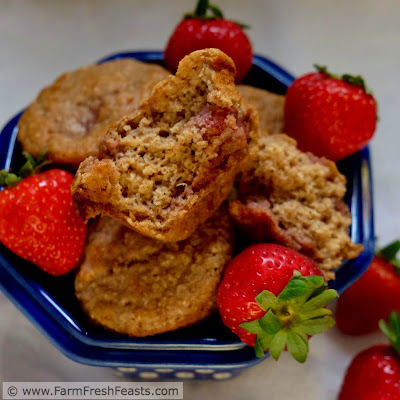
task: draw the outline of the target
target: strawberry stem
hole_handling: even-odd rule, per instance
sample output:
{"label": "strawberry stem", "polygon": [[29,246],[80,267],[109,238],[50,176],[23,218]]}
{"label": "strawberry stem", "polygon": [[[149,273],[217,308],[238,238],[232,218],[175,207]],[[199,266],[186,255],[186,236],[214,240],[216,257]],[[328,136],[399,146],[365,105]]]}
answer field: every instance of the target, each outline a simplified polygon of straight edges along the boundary
{"label": "strawberry stem", "polygon": [[[216,6],[209,3],[209,0],[199,0],[196,7],[194,12],[184,14],[184,19],[193,18],[208,20],[224,19],[223,13],[222,12],[219,7]],[[211,15],[207,15],[208,13],[209,11]]]}
{"label": "strawberry stem", "polygon": [[209,1],[207,0],[199,0],[196,7],[194,14],[197,17],[204,17],[206,14],[207,10],[209,6]]}
{"label": "strawberry stem", "polygon": [[[215,20],[224,19],[223,13],[219,7],[213,4],[209,4],[209,0],[199,0],[194,11],[195,12],[186,13],[184,16],[185,19],[195,18],[205,20]],[[243,29],[249,29],[250,27],[249,25],[235,21],[231,21],[239,25]]]}
{"label": "strawberry stem", "polygon": [[366,94],[373,94],[371,89],[366,85],[365,81],[362,76],[358,75],[344,74],[343,75],[335,74],[331,73],[326,66],[322,66],[317,64],[314,64],[314,68],[319,72],[324,74],[331,78],[338,79],[353,85],[362,87],[363,88]]}
{"label": "strawberry stem", "polygon": [[15,186],[28,176],[35,174],[39,172],[41,168],[52,162],[46,159],[47,148],[39,156],[36,160],[27,152],[22,153],[26,161],[22,166],[18,174],[11,173],[5,170],[0,170],[0,185],[4,187],[11,187]]}
{"label": "strawberry stem", "polygon": [[331,311],[324,307],[339,294],[334,290],[328,288],[322,276],[309,276],[303,277],[300,272],[295,270],[291,279],[281,293],[277,297],[266,289],[254,298],[261,308],[267,312],[258,320],[241,323],[240,327],[257,335],[255,342],[256,357],[263,357],[265,350],[269,349],[271,355],[276,361],[286,346],[291,355],[300,363],[306,362],[308,352],[308,336],[324,332],[333,326],[335,322],[331,316]]}
{"label": "strawberry stem", "polygon": [[391,345],[397,352],[400,356],[400,317],[398,313],[392,310],[388,318],[388,323],[381,319],[379,322],[379,326],[381,330],[385,335],[388,339]]}
{"label": "strawberry stem", "polygon": [[213,14],[217,19],[222,19],[224,18],[223,14],[219,8],[217,6],[209,4],[208,7],[208,8]]}

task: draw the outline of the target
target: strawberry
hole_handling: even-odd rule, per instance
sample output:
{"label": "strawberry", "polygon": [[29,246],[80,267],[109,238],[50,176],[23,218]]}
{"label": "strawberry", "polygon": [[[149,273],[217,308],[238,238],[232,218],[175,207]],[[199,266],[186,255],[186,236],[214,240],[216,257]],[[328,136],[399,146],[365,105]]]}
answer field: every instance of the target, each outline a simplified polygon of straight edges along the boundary
{"label": "strawberry", "polygon": [[389,339],[391,346],[387,345],[379,345],[373,346],[359,353],[353,360],[347,370],[338,400],[396,400],[400,399],[400,316],[395,312],[390,314],[388,324],[382,320],[380,324],[381,329]]}
{"label": "strawberry", "polygon": [[[164,53],[164,57],[167,67],[174,72],[182,58],[194,51],[206,48],[218,48],[224,52],[232,58],[236,66],[237,71],[236,80],[238,82],[242,80],[249,70],[252,64],[252,47],[247,35],[243,32],[242,25],[235,22],[224,19],[223,15],[219,8],[213,5],[209,4],[208,0],[199,0],[196,9],[193,13],[186,14],[184,19],[176,27],[169,40]],[[211,15],[206,15],[209,10]]]}
{"label": "strawberry", "polygon": [[218,307],[223,321],[244,343],[255,347],[256,356],[261,357],[268,348],[273,358],[277,360],[285,347],[298,362],[305,362],[308,352],[308,337],[325,331],[334,325],[334,319],[330,317],[331,311],[324,308],[337,294],[336,290],[328,289],[321,272],[314,262],[293,250],[280,245],[272,244],[260,244],[249,247],[233,259],[227,268],[218,292]]}
{"label": "strawberry", "polygon": [[73,175],[60,169],[53,169],[34,175],[23,177],[36,170],[39,164],[30,156],[25,154],[27,161],[21,169],[20,173],[24,180],[3,170],[0,173],[0,184],[5,187],[0,193],[0,241],[8,248],[19,256],[35,264],[46,272],[53,275],[63,275],[76,266],[83,252],[86,233],[86,225],[77,215],[72,203],[71,186],[73,179]]}
{"label": "strawberry", "polygon": [[350,335],[361,335],[373,332],[378,329],[378,324],[380,319],[386,319],[391,311],[396,309],[400,314],[400,261],[396,259],[396,255],[400,248],[400,241],[396,241],[377,253],[367,270],[354,284],[341,295],[337,303],[336,318],[338,328],[344,333]]}
{"label": "strawberry", "polygon": [[364,147],[372,137],[375,131],[377,118],[377,106],[376,101],[360,76],[343,75],[339,76],[329,73],[325,67],[316,66],[318,72],[305,75],[295,80],[287,91],[285,105],[284,131],[297,140],[300,150],[309,151],[320,157],[324,156],[329,159],[336,161],[356,152]]}

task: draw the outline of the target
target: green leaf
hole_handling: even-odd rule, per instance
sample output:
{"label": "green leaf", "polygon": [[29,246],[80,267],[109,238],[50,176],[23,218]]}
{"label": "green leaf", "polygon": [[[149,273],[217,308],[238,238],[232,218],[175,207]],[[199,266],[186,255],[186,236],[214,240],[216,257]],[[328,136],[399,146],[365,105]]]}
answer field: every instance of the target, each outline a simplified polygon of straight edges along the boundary
{"label": "green leaf", "polygon": [[340,75],[331,73],[328,69],[327,66],[322,66],[318,64],[313,64],[314,68],[319,72],[325,74],[329,77],[337,79],[340,79]]}
{"label": "green leaf", "polygon": [[303,305],[302,309],[302,313],[307,313],[319,308],[325,307],[328,304],[335,298],[339,296],[336,290],[332,289],[327,289],[329,290],[324,290],[322,293],[308,301]]}
{"label": "green leaf", "polygon": [[208,8],[217,19],[223,19],[224,17],[222,12],[219,7],[215,6],[216,5],[209,4]]}
{"label": "green leaf", "polygon": [[294,303],[300,306],[306,301],[310,298],[318,295],[325,289],[326,285],[323,276],[309,276],[303,277],[299,271],[296,270],[293,272],[293,276],[287,285],[279,295],[277,300],[282,301],[295,300]]}
{"label": "green leaf", "polygon": [[263,330],[257,337],[261,346],[264,351],[270,348],[270,344],[274,336],[266,333]]}
{"label": "green leaf", "polygon": [[394,311],[392,311],[389,315],[388,319],[390,327],[396,336],[400,336],[400,317],[398,313]]}
{"label": "green leaf", "polygon": [[259,318],[259,324],[265,333],[270,334],[275,334],[281,330],[282,326],[281,322],[277,316],[271,311],[273,310],[269,310],[260,320]]}
{"label": "green leaf", "polygon": [[306,345],[308,349],[309,347],[308,342],[308,338],[307,334],[304,333],[304,332],[296,330],[297,331],[295,331],[304,342]]}
{"label": "green leaf", "polygon": [[8,174],[8,172],[7,171],[3,169],[4,170],[0,170],[0,185],[3,186],[5,185],[5,180]]}
{"label": "green leaf", "polygon": [[325,282],[323,277],[321,276],[316,275],[312,275],[310,276],[306,276],[302,278],[316,288],[321,286],[325,286]]}
{"label": "green leaf", "polygon": [[40,155],[36,161],[29,153],[23,151],[23,156],[25,157],[26,161],[20,169],[19,174],[11,173],[5,170],[0,170],[0,185],[4,187],[8,186],[9,187],[16,186],[24,178],[35,173],[42,167],[47,164],[51,163],[51,161],[45,160],[47,149],[45,149]]}
{"label": "green leaf", "polygon": [[325,332],[335,324],[335,322],[333,318],[329,316],[323,316],[325,317],[321,317],[303,321],[302,320],[301,324],[296,328],[299,329],[306,334],[311,336]]}
{"label": "green leaf", "polygon": [[309,276],[305,277],[300,278],[305,281],[309,287],[309,291],[300,299],[300,297],[296,303],[301,306],[303,303],[317,296],[323,292],[326,289],[327,285],[324,280],[325,279],[321,276]]}
{"label": "green leaf", "polygon": [[22,180],[17,175],[9,172],[3,169],[3,170],[0,171],[0,185],[4,187],[11,187],[16,185]]}
{"label": "green leaf", "polygon": [[314,68],[316,68],[318,72],[326,74],[328,77],[341,80],[350,84],[362,87],[367,94],[372,94],[372,90],[369,88],[367,86],[364,79],[360,75],[342,74],[343,75],[335,74],[331,73],[326,66],[321,66],[317,64],[314,64]]}
{"label": "green leaf", "polygon": [[280,331],[276,334],[275,334],[269,346],[269,350],[272,357],[277,361],[279,358],[282,352],[285,348],[287,340],[287,335],[289,334],[285,331]]}
{"label": "green leaf", "polygon": [[327,287],[327,285],[325,282],[324,284],[320,286],[315,288],[313,292],[308,296],[307,301],[308,301],[324,292],[324,291]]}
{"label": "green leaf", "polygon": [[382,331],[388,339],[392,347],[400,354],[400,317],[398,313],[394,311],[390,313],[387,324],[384,320],[379,320],[379,326]]}
{"label": "green leaf", "polygon": [[400,274],[400,260],[396,259],[395,259],[391,261],[391,263],[395,268],[399,276]]}
{"label": "green leaf", "polygon": [[241,29],[246,30],[251,29],[251,25],[236,21],[231,21],[237,24]]}
{"label": "green leaf", "polygon": [[302,276],[301,272],[297,270],[293,270],[293,277],[292,275],[291,279],[301,278]]}
{"label": "green leaf", "polygon": [[11,187],[16,186],[20,181],[21,183],[21,178],[17,176],[18,175],[12,173],[8,173],[5,179],[5,186]]}
{"label": "green leaf", "polygon": [[365,81],[364,78],[360,75],[343,74],[341,77],[341,80],[356,86],[359,86],[363,88],[366,94],[373,94],[372,90],[367,86]]}
{"label": "green leaf", "polygon": [[281,300],[286,301],[301,297],[305,295],[305,294],[309,292],[309,287],[305,281],[298,278],[294,279],[291,279],[286,286],[278,296],[278,300]]}
{"label": "green leaf", "polygon": [[271,308],[275,306],[276,306],[277,302],[276,296],[272,293],[266,290],[264,290],[258,295],[257,295],[255,299],[256,301],[262,309],[266,311]]}
{"label": "green leaf", "polygon": [[392,333],[390,326],[383,320],[380,320],[379,323],[379,327],[385,336],[388,338],[389,342],[395,341],[396,339],[396,338],[393,331]]}
{"label": "green leaf", "polygon": [[32,174],[33,168],[33,163],[28,159],[21,168],[19,172],[19,173],[22,179]]}
{"label": "green leaf", "polygon": [[386,261],[391,262],[394,260],[396,260],[396,256],[398,252],[400,249],[400,241],[396,240],[377,252],[377,255],[385,259]]}
{"label": "green leaf", "polygon": [[306,313],[301,312],[301,316],[303,320],[307,320],[319,317],[322,317],[326,315],[331,315],[332,313],[332,311],[326,308],[319,308]]}
{"label": "green leaf", "polygon": [[29,153],[24,151],[22,154],[26,160],[27,161],[29,161],[33,167],[35,164],[35,160]]}
{"label": "green leaf", "polygon": [[36,161],[36,163],[35,167],[43,163],[44,162],[45,162],[48,150],[47,148],[45,149],[44,149],[42,153],[39,156]]}
{"label": "green leaf", "polygon": [[289,352],[297,362],[303,363],[306,361],[308,353],[308,340],[305,344],[304,337],[296,332],[287,332],[287,347]]}
{"label": "green leaf", "polygon": [[262,346],[260,342],[260,339],[257,337],[255,341],[255,353],[258,358],[261,358],[265,356],[264,351]]}
{"label": "green leaf", "polygon": [[263,330],[259,323],[259,320],[253,320],[255,321],[244,322],[239,325],[242,328],[246,330],[251,333],[258,334],[259,334],[263,332]]}

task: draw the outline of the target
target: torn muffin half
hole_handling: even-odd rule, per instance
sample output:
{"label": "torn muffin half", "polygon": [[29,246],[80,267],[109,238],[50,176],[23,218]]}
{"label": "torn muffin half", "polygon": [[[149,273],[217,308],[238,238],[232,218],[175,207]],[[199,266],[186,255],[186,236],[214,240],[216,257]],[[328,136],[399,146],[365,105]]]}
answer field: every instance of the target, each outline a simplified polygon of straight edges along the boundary
{"label": "torn muffin half", "polygon": [[131,228],[144,235],[164,241],[177,241],[186,239],[203,222],[212,216],[231,190],[235,177],[248,153],[247,147],[250,140],[257,140],[258,116],[254,108],[245,104],[234,84],[235,68],[233,61],[218,49],[206,49],[191,53],[182,60],[175,76],[169,77],[155,86],[151,95],[141,103],[137,110],[124,118],[106,133],[100,145],[98,157],[90,157],[81,163],[72,186],[73,200],[80,216],[86,220],[99,214],[111,216]]}
{"label": "torn muffin half", "polygon": [[269,136],[260,134],[258,142],[258,159],[249,170],[243,172],[239,180],[238,199],[230,203],[230,214],[245,234],[255,241],[271,241],[283,244],[302,253],[315,261],[329,280],[335,277],[332,269],[339,267],[343,260],[357,257],[363,249],[362,245],[352,243],[349,234],[349,227],[351,223],[351,216],[348,206],[343,200],[346,190],[346,179],[338,170],[334,163],[324,158],[319,158],[310,153],[304,153],[297,148],[296,141],[283,134]]}

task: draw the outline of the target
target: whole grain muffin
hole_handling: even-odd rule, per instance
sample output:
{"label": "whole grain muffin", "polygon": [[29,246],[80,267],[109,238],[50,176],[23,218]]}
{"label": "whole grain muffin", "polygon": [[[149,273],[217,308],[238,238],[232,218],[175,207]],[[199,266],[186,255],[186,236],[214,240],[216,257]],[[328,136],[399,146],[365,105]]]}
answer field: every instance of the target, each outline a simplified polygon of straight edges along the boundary
{"label": "whole grain muffin", "polygon": [[349,227],[351,223],[351,215],[348,207],[343,200],[346,190],[346,181],[334,163],[324,158],[319,158],[310,153],[304,153],[298,149],[294,140],[283,134],[260,136],[258,143],[259,148],[258,159],[251,169],[243,173],[240,179],[238,199],[230,203],[230,213],[243,231],[254,240],[279,242],[308,256],[318,264],[328,279],[334,278],[334,274],[331,270],[338,267],[344,259],[357,257],[362,250],[362,245],[353,244],[349,236]]}
{"label": "whole grain muffin", "polygon": [[168,76],[169,72],[160,66],[144,63],[131,59],[122,59],[106,62],[100,65],[89,65],[64,74],[57,79],[53,84],[41,91],[36,99],[23,114],[18,124],[19,129],[18,138],[24,150],[37,157],[44,149],[48,149],[47,157],[53,161],[72,165],[77,168],[80,162],[90,155],[96,155],[98,150],[99,142],[111,125],[139,105],[142,98],[149,95],[154,85]]}
{"label": "whole grain muffin", "polygon": [[270,134],[274,134],[283,132],[284,118],[284,110],[285,96],[276,94],[265,90],[245,85],[238,85],[238,89],[244,100],[253,105],[257,109],[259,116],[259,129]]}
{"label": "whole grain muffin", "polygon": [[248,156],[247,146],[249,141],[256,142],[258,119],[256,111],[244,103],[234,84],[235,66],[229,57],[218,49],[206,49],[191,53],[180,62],[176,76],[171,76],[155,86],[151,95],[141,103],[137,111],[125,117],[107,132],[101,142],[98,157],[90,157],[81,163],[72,186],[73,199],[79,214],[85,221],[99,214],[111,216],[144,235],[164,241],[177,241],[186,239],[203,222],[210,218],[227,196],[244,159]]}
{"label": "whole grain muffin", "polygon": [[83,261],[75,280],[76,294],[84,310],[93,321],[111,330],[135,336],[146,336],[173,330],[196,323],[211,314],[216,308],[217,291],[224,268],[231,258],[232,244],[231,228],[227,211],[219,210],[214,217],[203,224],[185,241],[174,243],[166,243],[143,236],[108,217],[100,218],[90,229]]}

